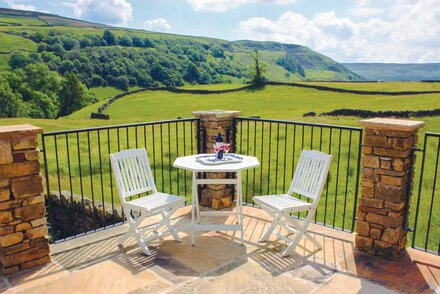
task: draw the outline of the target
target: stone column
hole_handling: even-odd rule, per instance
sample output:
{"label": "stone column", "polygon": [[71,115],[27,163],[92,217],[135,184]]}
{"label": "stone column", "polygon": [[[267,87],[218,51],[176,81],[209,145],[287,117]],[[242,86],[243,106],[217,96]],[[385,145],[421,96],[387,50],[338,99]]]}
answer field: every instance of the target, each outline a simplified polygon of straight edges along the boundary
{"label": "stone column", "polygon": [[38,142],[37,136],[44,131],[31,125],[0,126],[0,266],[3,274],[8,275],[50,262],[48,239],[48,230],[45,215],[45,200],[43,192],[43,179],[40,173]]}
{"label": "stone column", "polygon": [[406,246],[407,235],[403,228],[403,224],[406,223],[405,214],[411,192],[410,178],[412,166],[411,161],[411,150],[416,146],[418,137],[417,135],[418,129],[424,126],[424,122],[394,119],[375,118],[360,121],[361,125],[365,127],[362,167],[361,196],[359,200],[355,242],[357,249],[372,255],[391,260],[395,259]]}
{"label": "stone column", "polygon": [[[232,132],[233,122],[233,118],[237,116],[242,112],[239,111],[210,110],[212,111],[200,111],[192,113],[197,117],[200,118],[200,126],[206,130],[206,153],[214,153],[213,145],[215,144],[215,139],[218,133],[218,128],[222,128],[222,134],[224,139],[226,140],[226,131],[229,127],[231,130],[231,141],[233,138]],[[200,204],[206,207],[210,207],[214,209],[221,209],[225,207],[231,206],[234,204],[230,201],[231,197],[231,191],[224,185],[208,185],[201,190],[202,198]],[[207,173],[207,178],[219,179],[220,178],[226,178],[226,173]],[[229,143],[234,144],[235,142],[230,141]]]}

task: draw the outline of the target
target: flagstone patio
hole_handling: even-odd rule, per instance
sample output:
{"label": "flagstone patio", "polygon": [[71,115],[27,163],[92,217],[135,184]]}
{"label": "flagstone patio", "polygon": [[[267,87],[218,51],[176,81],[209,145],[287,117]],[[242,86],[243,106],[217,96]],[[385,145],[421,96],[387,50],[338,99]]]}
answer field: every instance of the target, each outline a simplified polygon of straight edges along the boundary
{"label": "flagstone patio", "polygon": [[[251,207],[244,207],[245,240],[244,245],[240,244],[238,232],[213,232],[196,235],[196,245],[192,247],[188,232],[190,227],[190,207],[184,207],[177,212],[173,220],[182,237],[182,242],[175,242],[169,237],[153,243],[151,247],[154,253],[150,256],[144,255],[133,241],[122,248],[117,246],[117,239],[129,228],[125,225],[112,228],[60,243],[51,245],[52,263],[40,268],[0,279],[0,292],[7,293],[200,293],[390,293],[398,292],[419,293],[440,293],[440,257],[415,250],[409,249],[400,256],[398,260],[390,262],[375,258],[356,252],[353,242],[353,234],[317,225],[310,225],[309,230],[323,246],[323,250],[316,250],[310,242],[303,240],[293,256],[282,258],[277,253],[285,244],[272,237],[269,242],[261,243],[256,242],[270,223],[268,215],[262,210]],[[227,217],[215,217],[214,221],[235,222],[234,216]]]}

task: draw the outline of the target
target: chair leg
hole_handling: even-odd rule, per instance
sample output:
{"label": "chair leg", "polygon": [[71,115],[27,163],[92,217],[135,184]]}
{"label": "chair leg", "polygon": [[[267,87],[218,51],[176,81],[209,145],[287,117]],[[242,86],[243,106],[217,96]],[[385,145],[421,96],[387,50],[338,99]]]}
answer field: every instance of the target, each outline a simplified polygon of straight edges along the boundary
{"label": "chair leg", "polygon": [[283,257],[290,255],[295,249],[297,245],[298,245],[303,236],[310,240],[314,245],[320,249],[322,249],[322,247],[307,231],[307,229],[314,215],[315,211],[313,210],[309,211],[307,216],[303,224],[304,225],[300,225],[292,218],[291,218],[289,214],[285,212],[282,213],[287,223],[293,226],[297,232],[297,233],[290,244],[280,253]]}
{"label": "chair leg", "polygon": [[128,214],[127,218],[130,230],[124,235],[120,238],[118,244],[122,245],[122,243],[128,239],[128,238],[133,237],[136,241],[140,248],[143,253],[147,255],[151,255],[151,253],[146,244],[146,243],[141,237],[138,227],[146,217],[147,215],[145,214],[135,221],[131,216],[132,215]]}
{"label": "chair leg", "polygon": [[167,213],[164,212],[164,211],[161,213],[164,223],[166,226],[168,230],[175,240],[179,242],[181,241],[181,239],[175,227],[170,223],[170,219],[169,219],[174,213],[177,209],[178,208],[174,208]]}
{"label": "chair leg", "polygon": [[118,245],[122,246],[124,242],[128,240],[129,238],[134,237],[133,228],[137,228],[143,221],[148,215],[146,213],[142,213],[140,217],[136,220],[129,215],[127,215],[127,219],[129,226],[129,230],[122,236],[118,239]]}
{"label": "chair leg", "polygon": [[273,220],[270,226],[259,240],[259,242],[263,242],[268,240],[271,235],[274,231],[276,227],[279,223],[280,217],[281,219],[281,214],[276,214],[267,210],[272,216],[274,216]]}

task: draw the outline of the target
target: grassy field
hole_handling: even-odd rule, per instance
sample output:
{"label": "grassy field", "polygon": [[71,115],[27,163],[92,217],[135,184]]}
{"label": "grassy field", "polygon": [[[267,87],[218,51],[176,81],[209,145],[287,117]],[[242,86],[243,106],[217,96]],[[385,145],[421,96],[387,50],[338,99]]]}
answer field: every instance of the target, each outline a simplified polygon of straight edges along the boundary
{"label": "grassy field", "polygon": [[347,89],[352,90],[377,91],[393,92],[404,91],[440,91],[440,83],[420,82],[367,82],[363,83],[341,82],[304,82],[304,84],[308,84],[324,86],[335,88]]}
{"label": "grassy field", "polygon": [[[110,115],[110,121],[88,120],[91,111],[96,111],[103,101],[87,107],[67,117],[56,120],[2,119],[0,124],[31,123],[42,127],[49,131],[170,119],[181,117],[193,117],[192,112],[199,110],[218,109],[241,110],[243,116],[260,116],[267,119],[278,119],[336,125],[359,126],[357,117],[316,117],[302,118],[303,114],[310,111],[321,112],[341,108],[382,110],[431,109],[439,105],[440,95],[434,94],[399,96],[381,96],[346,94],[283,86],[267,86],[258,90],[245,90],[233,93],[203,95],[173,93],[165,91],[152,91],[133,94],[116,101],[104,112]],[[190,196],[190,174],[171,168],[175,157],[196,152],[192,123],[177,123],[125,128],[67,135],[58,135],[56,145],[53,137],[47,137],[46,150],[51,191],[72,191],[77,194],[81,194],[97,203],[104,201],[107,208],[119,203],[115,188],[111,189],[111,178],[107,154],[127,148],[147,147],[158,187],[166,191]],[[281,192],[290,181],[294,162],[303,148],[321,149],[332,154],[334,158],[330,179],[317,213],[317,221],[351,230],[357,163],[358,142],[357,131],[351,134],[334,129],[314,127],[314,128],[283,124],[277,125],[244,123],[238,136],[239,152],[258,156],[263,166],[244,174],[246,181],[244,192],[249,201],[251,195]],[[435,168],[426,168],[422,191],[421,212],[429,210]],[[430,233],[429,248],[436,248],[440,234],[440,204],[436,195]],[[371,85],[374,90],[412,89],[423,87],[425,83],[381,83]],[[423,246],[427,224],[427,215],[422,213],[419,223],[419,231],[416,244]],[[440,117],[422,118],[427,124],[424,131],[440,132]],[[212,85],[206,86],[185,86],[185,88],[216,89],[229,89],[243,85]],[[428,156],[435,157],[435,142],[429,142],[430,152]],[[113,89],[98,89],[102,99]],[[364,89],[368,84],[346,84]],[[57,170],[60,174],[60,184],[58,184]],[[418,188],[418,179],[415,183],[415,192]],[[414,211],[410,215],[414,224]],[[416,195],[411,207],[415,207]],[[431,165],[436,160],[428,160]]]}
{"label": "grassy field", "polygon": [[20,36],[12,35],[0,32],[0,40],[1,38],[0,47],[0,52],[8,52],[15,49],[20,48],[18,47],[24,48],[29,51],[36,51],[37,47],[36,43],[30,40]]}

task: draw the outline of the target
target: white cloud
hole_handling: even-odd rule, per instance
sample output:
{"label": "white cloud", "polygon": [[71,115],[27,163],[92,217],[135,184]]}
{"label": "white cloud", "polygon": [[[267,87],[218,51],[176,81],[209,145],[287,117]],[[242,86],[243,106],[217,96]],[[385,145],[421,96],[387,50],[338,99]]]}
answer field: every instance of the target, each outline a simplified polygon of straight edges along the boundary
{"label": "white cloud", "polygon": [[224,12],[228,10],[245,4],[252,3],[261,3],[271,5],[271,4],[280,5],[285,5],[292,4],[296,2],[296,0],[186,0],[191,5],[194,10],[198,11],[205,10],[203,11],[220,12]]}
{"label": "white cloud", "polygon": [[126,25],[132,18],[132,9],[131,5],[128,1],[124,0],[77,0],[74,2],[64,2],[63,5],[73,7],[73,11],[75,16],[86,20],[98,22],[106,24],[115,25]]}
{"label": "white cloud", "polygon": [[373,7],[372,8],[369,0],[358,0],[351,9],[350,11],[354,16],[361,17],[370,17],[377,16],[383,13],[385,9]]}
{"label": "white cloud", "polygon": [[439,0],[421,0],[417,1],[403,0],[394,0],[384,13],[382,18],[375,17],[360,21],[355,21],[349,18],[339,17],[333,12],[320,13],[310,18],[305,17],[304,15],[289,11],[283,14],[277,20],[272,20],[265,18],[251,18],[239,23],[238,30],[242,38],[277,41],[305,45],[312,49],[329,56],[341,62],[440,62],[440,5]]}
{"label": "white cloud", "polygon": [[167,20],[162,18],[159,18],[151,20],[146,20],[144,23],[145,28],[148,30],[152,31],[165,32],[169,32],[171,31],[171,27],[167,21]]}
{"label": "white cloud", "polygon": [[16,3],[16,1],[12,0],[4,0],[3,2],[7,4],[10,8],[20,10],[37,11],[36,7],[32,5],[26,4]]}

